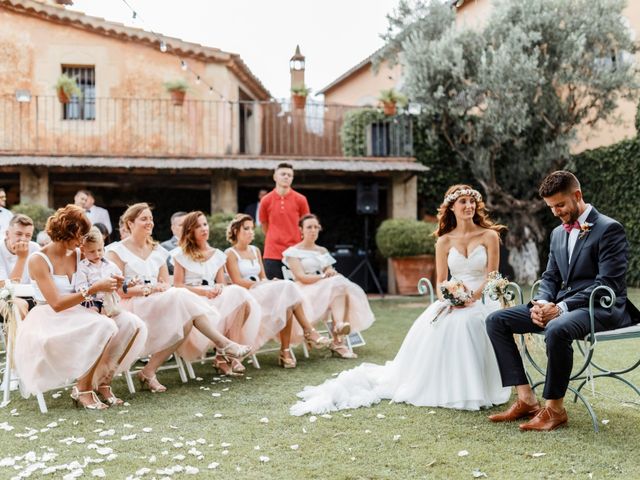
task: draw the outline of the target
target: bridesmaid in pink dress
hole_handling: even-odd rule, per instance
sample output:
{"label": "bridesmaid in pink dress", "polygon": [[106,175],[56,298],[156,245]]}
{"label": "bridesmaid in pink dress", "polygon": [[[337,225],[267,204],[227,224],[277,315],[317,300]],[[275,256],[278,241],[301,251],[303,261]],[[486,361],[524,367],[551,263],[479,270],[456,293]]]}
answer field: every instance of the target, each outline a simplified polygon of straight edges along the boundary
{"label": "bridesmaid in pink dress", "polygon": [[145,349],[145,354],[151,354],[149,362],[137,375],[141,383],[154,393],[166,391],[166,387],[160,383],[156,377],[156,371],[183,343],[194,327],[214,344],[221,355],[231,358],[242,358],[250,352],[250,347],[232,342],[219,332],[220,314],[202,298],[183,288],[170,288],[168,270],[166,264],[168,253],[153,240],[151,236],[154,227],[153,216],[149,207],[145,202],[131,205],[123,215],[123,220],[130,234],[127,238],[120,242],[108,252],[109,258],[121,268],[127,278],[139,277],[144,283],[129,288],[121,294],[122,299],[121,307],[138,315],[147,325],[149,334]]}
{"label": "bridesmaid in pink dress", "polygon": [[328,252],[326,248],[316,245],[321,226],[316,215],[309,214],[302,217],[298,223],[303,237],[301,242],[283,252],[283,263],[290,268],[305,297],[313,307],[310,314],[312,322],[321,321],[330,311],[333,321],[333,341],[330,348],[334,354],[342,358],[357,358],[357,355],[350,351],[344,343],[342,337],[352,332],[359,332],[371,326],[375,319],[364,291],[356,284],[338,273],[332,266],[336,261]]}
{"label": "bridesmaid in pink dress", "polygon": [[99,292],[113,292],[122,286],[124,277],[118,276],[102,279],[77,294],[74,290],[74,279],[80,259],[79,246],[84,235],[88,233],[91,226],[83,210],[75,205],[69,205],[56,211],[47,221],[46,230],[53,241],[29,258],[29,271],[34,284],[35,296],[38,305],[31,310],[19,326],[15,346],[15,363],[25,392],[29,394],[41,393],[77,380],[71,394],[74,403],[90,410],[100,410],[123,403],[112,392],[110,384],[115,372],[127,369],[143,348],[147,333],[146,326],[137,316],[126,312],[110,318],[80,305],[85,299]]}
{"label": "bridesmaid in pink dress", "polygon": [[[220,330],[230,339],[236,342],[249,345],[255,348],[261,322],[261,310],[259,305],[246,289],[236,285],[227,285],[224,273],[226,257],[223,252],[209,245],[209,226],[205,215],[200,210],[190,213],[184,217],[179,247],[171,252],[174,269],[174,287],[183,287],[200,296],[220,312],[222,323]],[[203,357],[212,346],[210,340],[196,330],[192,330],[188,338],[179,349],[180,355],[190,360]],[[222,375],[240,375],[246,370],[238,358],[230,360],[219,354],[215,356],[214,365]]]}
{"label": "bridesmaid in pink dress", "polygon": [[294,316],[301,329],[300,340],[304,339],[311,348],[326,348],[330,342],[328,338],[320,335],[313,327],[306,315],[307,306],[298,286],[294,282],[279,280],[267,280],[259,249],[251,244],[254,238],[254,219],[248,214],[237,214],[227,229],[227,239],[233,246],[227,250],[227,270],[232,282],[248,289],[249,293],[256,299],[262,310],[261,328],[257,341],[257,347],[279,335],[281,346],[278,363],[285,368],[296,368],[296,363],[290,351],[290,345],[292,341],[293,321]]}

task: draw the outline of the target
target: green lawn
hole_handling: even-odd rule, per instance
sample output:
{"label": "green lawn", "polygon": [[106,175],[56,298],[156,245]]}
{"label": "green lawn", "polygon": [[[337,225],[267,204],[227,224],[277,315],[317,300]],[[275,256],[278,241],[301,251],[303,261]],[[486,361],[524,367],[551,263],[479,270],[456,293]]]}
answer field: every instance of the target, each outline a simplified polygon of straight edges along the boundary
{"label": "green lawn", "polygon": [[[295,394],[303,385],[319,383],[334,373],[363,361],[380,362],[392,358],[414,318],[424,309],[424,299],[372,301],[378,322],[365,334],[368,344],[358,350],[360,360],[351,361],[329,358],[314,352],[309,360],[300,359],[298,369],[287,371],[277,368],[275,353],[261,356],[262,371],[249,367],[247,378],[214,381],[211,366],[198,364],[196,371],[204,380],[180,384],[176,371],[161,372],[159,379],[170,388],[166,394],[141,393],[123,396],[132,405],[99,413],[74,410],[67,391],[52,399],[52,391],[46,395],[50,413],[40,415],[35,399],[15,399],[0,412],[0,478],[11,478],[45,454],[44,465],[31,476],[35,478],[61,478],[83,464],[83,478],[92,478],[92,470],[102,469],[107,478],[255,478],[335,479],[394,478],[473,478],[484,473],[489,478],[640,478],[640,464],[637,453],[640,442],[640,402],[629,389],[608,380],[600,381],[593,403],[599,418],[605,421],[599,434],[593,433],[590,419],[582,405],[569,404],[570,427],[546,434],[519,432],[516,424],[491,424],[486,418],[487,412],[465,412],[387,404],[336,414],[326,418],[290,417],[287,409],[295,400]],[[607,345],[606,357],[618,361],[638,352],[638,344],[627,340],[626,345]],[[42,468],[65,465],[71,468],[42,476]],[[115,390],[123,394],[127,390],[123,381],[118,379]],[[200,471],[193,476],[185,471],[192,466]],[[640,373],[633,374],[633,380],[640,384]],[[636,300],[640,300],[640,291],[633,291]],[[214,470],[207,467],[214,463],[220,464]]]}

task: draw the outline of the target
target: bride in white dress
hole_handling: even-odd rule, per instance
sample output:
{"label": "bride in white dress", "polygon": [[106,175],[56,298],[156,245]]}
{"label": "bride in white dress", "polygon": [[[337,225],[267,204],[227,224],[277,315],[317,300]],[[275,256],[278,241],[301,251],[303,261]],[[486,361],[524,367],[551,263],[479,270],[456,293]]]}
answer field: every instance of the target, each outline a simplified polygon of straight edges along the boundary
{"label": "bride in white dress", "polygon": [[[489,272],[497,270],[499,262],[499,233],[506,228],[491,222],[486,214],[480,193],[466,185],[454,185],[448,189],[438,213],[439,226],[437,232],[436,254],[437,286],[447,280],[449,270],[452,278],[462,281],[473,296],[463,307],[449,307],[438,288],[438,299],[420,315],[408,332],[395,358],[384,365],[365,363],[317,386],[308,386],[297,394],[301,400],[290,408],[290,413],[297,416],[309,413],[324,413],[332,411],[370,406],[384,399],[421,406],[474,410],[504,403],[509,399],[512,389],[503,387],[494,351],[485,330],[485,320],[488,314],[500,308],[498,302],[487,300],[482,303],[482,293]],[[445,306],[444,312],[438,315]]]}

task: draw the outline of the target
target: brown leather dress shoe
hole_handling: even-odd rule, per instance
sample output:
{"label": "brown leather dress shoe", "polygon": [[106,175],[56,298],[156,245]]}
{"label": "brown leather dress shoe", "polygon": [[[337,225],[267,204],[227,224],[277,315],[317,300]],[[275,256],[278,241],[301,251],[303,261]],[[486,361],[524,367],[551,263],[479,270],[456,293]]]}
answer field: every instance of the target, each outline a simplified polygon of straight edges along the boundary
{"label": "brown leather dress shoe", "polygon": [[505,422],[514,421],[522,418],[535,416],[540,411],[541,407],[539,403],[535,405],[530,405],[526,403],[518,398],[506,411],[488,416],[489,419],[493,422]]}
{"label": "brown leather dress shoe", "polygon": [[520,430],[525,431],[550,431],[567,424],[568,420],[566,409],[563,408],[561,412],[557,412],[548,407],[543,407],[536,416],[526,423],[519,425]]}

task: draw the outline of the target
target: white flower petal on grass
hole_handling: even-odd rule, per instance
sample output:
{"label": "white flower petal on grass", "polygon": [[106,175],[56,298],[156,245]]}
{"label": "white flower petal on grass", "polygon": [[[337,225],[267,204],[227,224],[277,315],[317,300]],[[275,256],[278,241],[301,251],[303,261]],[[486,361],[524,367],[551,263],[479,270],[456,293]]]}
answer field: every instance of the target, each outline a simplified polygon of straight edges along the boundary
{"label": "white flower petal on grass", "polygon": [[150,427],[144,427],[142,430],[143,432],[148,433],[152,432],[154,430]]}
{"label": "white flower petal on grass", "polygon": [[387,417],[383,414],[380,414],[380,413],[376,415],[376,418],[381,419],[383,419]]}
{"label": "white flower petal on grass", "polygon": [[174,460],[184,460],[186,458],[185,455],[181,454],[178,454],[173,457]]}
{"label": "white flower petal on grass", "polygon": [[133,434],[129,435],[125,435],[121,437],[121,440],[126,441],[135,439],[137,436],[137,434]]}
{"label": "white flower petal on grass", "polygon": [[197,443],[202,445],[206,444],[206,440],[202,438],[200,438],[196,440]]}
{"label": "white flower petal on grass", "polygon": [[126,423],[122,425],[124,426],[122,427],[127,428],[131,428],[135,427],[131,424]]}
{"label": "white flower petal on grass", "polygon": [[267,417],[263,417],[259,420],[261,424],[262,423],[265,424],[269,423],[269,419]]}
{"label": "white flower petal on grass", "polygon": [[309,417],[309,422],[312,423],[316,422],[317,421],[317,417],[313,415]]}
{"label": "white flower petal on grass", "polygon": [[604,425],[607,425],[610,421],[611,420],[605,419],[604,419],[600,422]]}
{"label": "white flower petal on grass", "polygon": [[352,456],[351,458],[350,456],[350,460],[352,461],[355,461],[356,459],[356,458]]}
{"label": "white flower petal on grass", "polygon": [[401,436],[402,435],[397,434],[393,436],[393,441],[396,442],[400,440]]}
{"label": "white flower petal on grass", "polygon": [[97,449],[96,447],[96,452],[101,455],[107,455],[113,453],[113,449],[108,447],[98,447]]}
{"label": "white flower petal on grass", "polygon": [[305,427],[302,427],[302,431],[305,435],[307,432],[307,431]]}
{"label": "white flower petal on grass", "polygon": [[138,476],[143,476],[151,472],[151,469],[147,468],[148,467],[143,467],[136,471],[135,474]]}
{"label": "white flower petal on grass", "polygon": [[217,469],[220,464],[217,462],[213,462],[209,464],[207,468],[210,469]]}
{"label": "white flower petal on grass", "polygon": [[202,418],[204,415],[201,413],[195,413],[195,417]]}
{"label": "white flower petal on grass", "polygon": [[468,456],[469,454],[470,453],[466,450],[462,450],[460,451],[456,454],[460,457]]}
{"label": "white flower petal on grass", "polygon": [[229,388],[227,387],[225,388],[223,388],[222,391],[225,392],[229,391]]}
{"label": "white flower petal on grass", "polygon": [[538,458],[546,455],[546,453],[542,452],[535,452],[537,453],[532,453],[530,456],[533,458]]}
{"label": "white flower petal on grass", "polygon": [[352,414],[343,414],[341,415],[345,418],[349,418],[352,417]]}
{"label": "white flower petal on grass", "polygon": [[0,422],[0,430],[9,431],[15,430],[14,429],[14,427],[10,425],[6,422],[2,422],[1,424]]}
{"label": "white flower petal on grass", "polygon": [[49,428],[54,428],[58,426],[58,423],[54,421],[55,422],[52,422],[46,425]]}
{"label": "white flower petal on grass", "polygon": [[221,454],[226,456],[227,455],[229,454],[229,450],[223,450],[221,453]]}
{"label": "white flower petal on grass", "polygon": [[483,472],[478,469],[472,471],[472,476],[475,478],[487,477],[487,474]]}
{"label": "white flower petal on grass", "polygon": [[371,430],[367,429],[363,432],[366,433],[371,433]]}
{"label": "white flower petal on grass", "polygon": [[436,414],[436,411],[432,410],[431,409],[430,411],[426,413],[430,414]]}
{"label": "white flower petal on grass", "polygon": [[328,414],[323,414],[319,416],[323,417],[321,418],[328,419],[332,419],[332,415]]}
{"label": "white flower petal on grass", "polygon": [[254,450],[258,451],[260,450],[260,446],[259,445],[255,445],[257,446],[254,446]]}
{"label": "white flower petal on grass", "polygon": [[199,473],[199,469],[195,467],[191,466],[187,466],[185,469],[185,474],[191,475],[195,475]]}
{"label": "white flower petal on grass", "polygon": [[213,397],[219,397],[222,395],[219,393],[215,392],[210,395]]}
{"label": "white flower petal on grass", "polygon": [[99,468],[91,471],[91,475],[95,477],[103,478],[107,476],[106,475],[104,469],[100,468]]}
{"label": "white flower petal on grass", "polygon": [[57,399],[61,397],[61,393],[55,393],[51,395],[53,399]]}
{"label": "white flower petal on grass", "polygon": [[196,377],[195,380],[199,382],[203,381],[203,378],[201,377]]}
{"label": "white flower petal on grass", "polygon": [[100,432],[99,435],[101,437],[107,436],[111,436],[115,434],[115,430],[113,429],[108,429],[110,430],[105,430]]}
{"label": "white flower petal on grass", "polygon": [[216,418],[221,418],[224,416],[220,413],[215,413],[213,417]]}
{"label": "white flower petal on grass", "polygon": [[157,457],[155,455],[151,455],[148,459],[148,462],[151,463],[156,463],[157,461]]}
{"label": "white flower petal on grass", "polygon": [[162,437],[161,440],[162,443],[171,442],[175,441],[174,440],[173,438],[169,437]]}
{"label": "white flower petal on grass", "polygon": [[105,421],[101,419],[97,419],[96,422],[97,423],[101,424],[105,424]]}
{"label": "white flower petal on grass", "polygon": [[267,456],[260,456],[259,459],[261,463],[266,463],[270,461],[270,458]]}
{"label": "white flower petal on grass", "polygon": [[179,448],[183,447],[184,444],[181,442],[176,442],[172,444],[174,448]]}
{"label": "white flower petal on grass", "polygon": [[169,425],[169,428],[174,429],[178,429],[178,427],[173,425]]}
{"label": "white flower petal on grass", "polygon": [[292,444],[294,445],[290,445],[290,449],[293,450],[297,450],[299,449],[299,445],[297,444]]}

